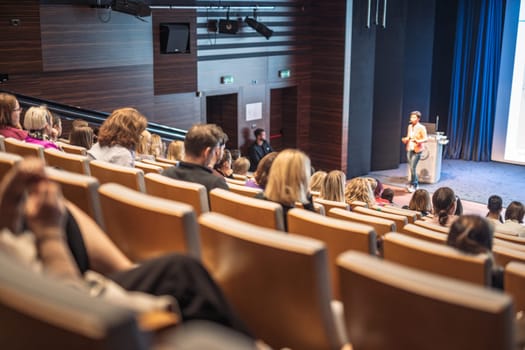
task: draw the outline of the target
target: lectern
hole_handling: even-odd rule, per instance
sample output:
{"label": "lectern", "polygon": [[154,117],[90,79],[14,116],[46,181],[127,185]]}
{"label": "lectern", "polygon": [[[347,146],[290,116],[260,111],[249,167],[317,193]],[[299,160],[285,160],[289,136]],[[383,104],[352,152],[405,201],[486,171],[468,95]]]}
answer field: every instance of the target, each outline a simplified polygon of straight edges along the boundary
{"label": "lectern", "polygon": [[449,141],[442,131],[435,134],[428,135],[428,140],[424,145],[420,160],[416,168],[418,179],[420,183],[435,183],[439,181],[441,173],[441,167],[443,150],[443,146],[447,144]]}

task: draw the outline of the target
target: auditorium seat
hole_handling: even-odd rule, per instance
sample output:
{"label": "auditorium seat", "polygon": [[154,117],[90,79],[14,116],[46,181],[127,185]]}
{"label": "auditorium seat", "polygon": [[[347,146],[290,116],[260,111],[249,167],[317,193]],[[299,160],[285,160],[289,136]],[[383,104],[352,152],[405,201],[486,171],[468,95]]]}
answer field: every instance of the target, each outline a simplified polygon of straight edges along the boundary
{"label": "auditorium seat", "polygon": [[143,174],[152,173],[161,173],[163,169],[163,167],[151,164],[138,161],[134,161],[136,162],[134,164],[135,168],[140,169],[145,173]]}
{"label": "auditorium seat", "polygon": [[54,149],[46,149],[44,152],[44,157],[47,165],[53,167],[64,170],[80,174],[90,175],[90,171],[89,164],[90,161],[88,157],[78,154],[67,153]]}
{"label": "auditorium seat", "polygon": [[400,230],[398,230],[400,233],[416,238],[435,243],[446,244],[447,240],[447,235],[442,233],[427,229],[423,227],[413,224],[407,224]]}
{"label": "auditorium seat", "polygon": [[422,215],[421,216],[421,212],[417,211],[399,208],[394,207],[390,206],[382,206],[376,205],[371,208],[387,213],[389,213],[399,215],[406,216],[409,224],[413,223],[417,220],[421,219]]}
{"label": "auditorium seat", "polygon": [[245,180],[231,179],[233,178],[224,177],[226,178],[224,178],[228,185],[229,184],[235,184],[241,186],[245,186],[246,182]]}
{"label": "auditorium seat", "polygon": [[525,264],[525,252],[519,250],[513,249],[509,247],[497,244],[494,244],[492,251],[496,264],[502,267],[504,267],[512,261],[520,262]]}
{"label": "auditorium seat", "polygon": [[333,208],[328,212],[327,216],[352,222],[360,223],[372,226],[374,229],[378,237],[380,237],[389,232],[396,231],[396,226],[395,222],[391,220],[369,215],[361,214],[342,209],[337,208]]}
{"label": "auditorium seat", "polygon": [[11,258],[0,252],[0,323],[2,327],[0,339],[3,349],[65,349],[88,350],[146,350],[148,342],[144,334],[139,331],[134,312],[96,298],[61,283],[54,279],[33,273],[32,271],[13,262]]}
{"label": "auditorium seat", "polygon": [[333,284],[333,289],[336,299],[340,299],[339,292],[339,285],[338,276],[336,272],[336,260],[338,255],[347,250],[354,250],[363,252],[372,255],[376,255],[376,234],[372,226],[321,216],[314,212],[302,209],[292,209],[287,213],[288,221],[288,232],[316,239],[324,242],[327,248],[331,277]]}
{"label": "auditorium seat", "polygon": [[486,350],[509,350],[517,348],[515,343],[513,303],[510,297],[502,293],[472,284],[420,271],[376,258],[357,252],[347,252],[339,257],[338,261],[341,284],[341,293],[345,311],[345,318],[348,335],[354,349],[378,349],[401,350],[415,349],[436,350],[463,350],[467,349]]}
{"label": "auditorium seat", "polygon": [[158,162],[167,163],[173,165],[178,165],[178,161],[165,158],[161,157],[156,157],[156,161]]}
{"label": "auditorium seat", "polygon": [[514,300],[515,309],[516,313],[521,312],[525,312],[525,263],[513,261],[505,266],[504,279],[504,288],[505,292],[512,296]]}
{"label": "auditorium seat", "polygon": [[156,161],[148,159],[144,159],[140,162],[152,165],[158,166],[164,169],[170,168],[174,166],[173,164],[166,163],[164,162]]}
{"label": "auditorium seat", "polygon": [[16,154],[22,156],[23,158],[31,156],[39,158],[44,160],[44,147],[40,145],[29,143],[12,138],[5,138],[4,142],[5,150],[6,152]]}
{"label": "auditorium seat", "polygon": [[7,172],[15,165],[23,159],[20,155],[9,153],[4,152],[0,152],[0,181],[4,177]]}
{"label": "auditorium seat", "polygon": [[350,206],[351,210],[354,210],[355,207],[362,207],[367,208],[368,206],[369,205],[365,202],[361,201],[354,201],[350,203]]}
{"label": "auditorium seat", "polygon": [[231,192],[253,198],[260,193],[264,192],[263,191],[262,189],[259,189],[246,186],[239,185],[232,183],[228,183],[228,186]]}
{"label": "auditorium seat", "polygon": [[220,213],[252,224],[268,228],[284,231],[284,223],[283,210],[280,204],[265,200],[248,197],[227,191],[223,189],[215,188],[209,192],[210,206],[212,212]]}
{"label": "auditorium seat", "polygon": [[246,182],[247,178],[247,177],[248,176],[239,174],[233,173],[232,172],[233,179],[242,181]]}
{"label": "auditorium seat", "polygon": [[390,233],[385,235],[383,240],[384,258],[389,261],[405,265],[406,266],[454,278],[481,285],[487,286],[491,286],[491,273],[492,263],[490,257],[486,254],[482,254],[472,255],[463,253],[452,247],[446,246],[442,244],[432,243],[397,233]]}
{"label": "auditorium seat", "polygon": [[105,227],[101,210],[100,201],[98,190],[99,186],[99,181],[93,177],[70,172],[49,167],[46,167],[46,175],[52,180],[60,184],[64,197],[76,205],[94,220],[103,228]]}
{"label": "auditorium seat", "polygon": [[209,212],[209,204],[207,191],[205,186],[196,183],[178,180],[159,174],[151,173],[144,176],[145,179],[146,193],[159,197],[185,203],[191,205],[194,209],[197,216],[205,212]]}
{"label": "auditorium seat", "polygon": [[[325,216],[326,216],[326,212],[324,206],[321,204],[314,201],[313,203],[314,211],[319,214]],[[304,209],[304,207],[303,203],[299,202],[295,202],[295,208]]]}
{"label": "auditorium seat", "polygon": [[117,165],[102,161],[97,160],[93,160],[89,162],[91,175],[97,178],[101,184],[110,183],[118,183],[127,187],[137,190],[141,192],[145,192],[144,177],[144,173],[141,169],[128,167]]}
{"label": "auditorium seat", "polygon": [[105,231],[117,246],[133,261],[138,262],[172,252],[178,252],[187,253],[196,257],[200,256],[198,229],[195,212],[192,207],[186,204],[156,197],[133,190],[119,184],[109,183],[100,186],[99,190],[102,210],[105,226]]}
{"label": "auditorium seat", "polygon": [[63,151],[67,153],[80,155],[85,156],[87,155],[87,150],[85,147],[73,145],[63,142],[57,142],[57,144],[61,147]]}
{"label": "auditorium seat", "polygon": [[396,223],[396,227],[398,230],[403,227],[408,223],[408,219],[404,216],[400,215],[387,213],[373,209],[358,206],[352,209],[352,210],[357,213],[374,216],[394,221]]}
{"label": "auditorium seat", "polygon": [[334,201],[317,198],[318,199],[314,199],[314,203],[318,203],[322,205],[325,209],[326,212],[328,212],[333,208],[338,208],[346,210],[350,210],[350,207],[347,203],[343,202]]}
{"label": "auditorium seat", "polygon": [[340,349],[344,341],[344,334],[338,334],[331,305],[332,293],[328,270],[327,250],[321,241],[260,227],[216,213],[212,212],[199,216],[203,262],[218,283],[235,310],[257,337],[276,349],[286,348],[306,350]]}
{"label": "auditorium seat", "polygon": [[448,235],[449,229],[451,229],[447,226],[443,226],[433,222],[425,220],[415,220],[414,224],[424,228],[443,233]]}
{"label": "auditorium seat", "polygon": [[494,237],[499,239],[508,241],[513,243],[525,245],[525,237],[520,237],[507,234],[498,232],[494,232]]}
{"label": "auditorium seat", "polygon": [[5,152],[5,142],[4,144],[5,137],[2,135],[0,135],[0,150],[1,152]]}

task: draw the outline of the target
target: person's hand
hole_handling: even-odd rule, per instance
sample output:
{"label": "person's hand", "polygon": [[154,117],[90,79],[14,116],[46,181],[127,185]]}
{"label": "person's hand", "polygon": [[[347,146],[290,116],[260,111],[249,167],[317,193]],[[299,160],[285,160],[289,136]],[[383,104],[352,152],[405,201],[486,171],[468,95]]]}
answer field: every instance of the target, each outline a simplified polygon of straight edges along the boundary
{"label": "person's hand", "polygon": [[18,164],[13,167],[4,177],[0,185],[0,228],[8,228],[14,233],[20,232],[22,228],[23,212],[24,206],[23,206],[26,190],[46,178],[44,170],[44,162],[37,158],[26,158]]}
{"label": "person's hand", "polygon": [[408,137],[404,137],[400,140],[402,140],[402,142],[406,144],[409,140],[409,138]]}
{"label": "person's hand", "polygon": [[34,234],[38,241],[48,238],[49,234],[56,238],[62,238],[66,212],[64,201],[62,194],[58,185],[48,180],[43,180],[32,186],[28,193],[24,208],[25,216],[29,227]]}

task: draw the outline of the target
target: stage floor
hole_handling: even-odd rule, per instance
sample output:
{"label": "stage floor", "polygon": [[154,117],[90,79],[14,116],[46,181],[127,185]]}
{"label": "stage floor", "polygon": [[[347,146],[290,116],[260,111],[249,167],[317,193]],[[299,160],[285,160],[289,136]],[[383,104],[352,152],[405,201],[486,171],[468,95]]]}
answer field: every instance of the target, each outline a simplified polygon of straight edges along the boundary
{"label": "stage floor", "polygon": [[[442,163],[442,168],[440,180],[436,183],[432,184],[427,184],[421,183],[419,187],[428,190],[431,194],[440,187],[446,186],[452,188],[461,199],[479,203],[486,205],[489,196],[495,194],[501,196],[505,207],[512,201],[519,201],[525,204],[525,166],[516,165],[496,162],[481,162],[458,160],[452,160],[444,159]],[[379,179],[382,183],[396,187],[404,187],[407,181],[407,164],[403,163],[396,169],[370,172],[369,176]]]}

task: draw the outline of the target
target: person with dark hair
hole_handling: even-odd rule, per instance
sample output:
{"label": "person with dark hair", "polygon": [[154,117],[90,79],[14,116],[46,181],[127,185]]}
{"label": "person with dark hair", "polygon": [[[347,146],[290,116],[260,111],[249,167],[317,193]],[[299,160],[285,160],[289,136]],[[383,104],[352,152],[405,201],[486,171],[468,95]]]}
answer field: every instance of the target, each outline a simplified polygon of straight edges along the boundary
{"label": "person with dark hair", "polygon": [[420,122],[421,116],[421,112],[417,111],[412,111],[410,114],[410,123],[407,130],[407,135],[401,139],[406,146],[407,158],[410,174],[409,182],[407,186],[408,192],[414,192],[418,187],[417,165],[420,159],[423,148],[423,143],[427,142],[427,132],[425,127]]}
{"label": "person with dark hair", "polygon": [[205,186],[209,191],[215,188],[229,189],[224,178],[214,175],[212,170],[208,165],[215,164],[221,152],[221,148],[225,141],[225,134],[219,127],[214,124],[196,124],[190,128],[185,138],[184,143],[185,154],[183,160],[179,161],[177,166],[165,169],[161,174],[175,179],[192,182],[199,183]]}
{"label": "person with dark hair", "polygon": [[427,190],[421,189],[417,189],[413,194],[408,205],[407,209],[417,211],[421,213],[422,217],[427,217],[431,218],[432,217],[431,213],[432,207],[430,196]]}
{"label": "person with dark hair", "polygon": [[457,197],[452,189],[448,187],[442,187],[435,191],[432,197],[433,214],[434,216],[432,220],[442,226],[450,226],[456,218],[454,214],[456,211],[456,201]]}
{"label": "person with dark hair", "polygon": [[274,160],[278,154],[278,152],[272,152],[264,156],[261,160],[254,174],[254,177],[246,181],[246,186],[254,188],[259,188],[264,190],[268,182],[269,173],[272,166]]}
{"label": "person with dark hair", "polygon": [[[476,215],[462,215],[455,220],[451,225],[447,239],[447,245],[451,246],[467,254],[476,254],[487,253],[492,259],[492,251],[494,230],[492,224],[486,219]],[[496,288],[503,289],[503,268],[495,266],[493,260],[492,281],[492,286]]]}
{"label": "person with dark hair", "polygon": [[393,190],[390,188],[385,188],[381,194],[381,198],[387,200],[390,206],[398,206],[393,200],[395,195],[394,190]]}
{"label": "person with dark hair", "polygon": [[501,197],[497,195],[493,195],[489,197],[487,206],[488,212],[486,215],[487,219],[495,224],[499,224],[504,222],[501,213],[503,209],[503,202]]}
{"label": "person with dark hair", "polygon": [[253,144],[249,147],[248,152],[248,157],[250,162],[250,166],[249,171],[253,172],[256,171],[258,165],[260,160],[267,154],[273,152],[272,148],[269,144],[266,139],[266,134],[265,130],[261,128],[257,128],[254,132],[255,140]]}
{"label": "person with dark hair", "polygon": [[233,178],[232,161],[231,153],[227,148],[225,151],[224,149],[223,157],[215,164],[214,169],[219,175],[225,177],[229,178]]}
{"label": "person with dark hair", "polygon": [[499,233],[500,229],[504,233],[510,232],[521,237],[525,237],[525,226],[523,225],[523,221],[525,213],[525,209],[522,203],[517,201],[513,201],[508,206],[505,211],[505,222],[497,227]]}
{"label": "person with dark hair", "polygon": [[73,128],[70,134],[69,139],[70,144],[73,145],[83,147],[89,149],[93,146],[94,136],[93,129],[88,126],[81,126]]}

